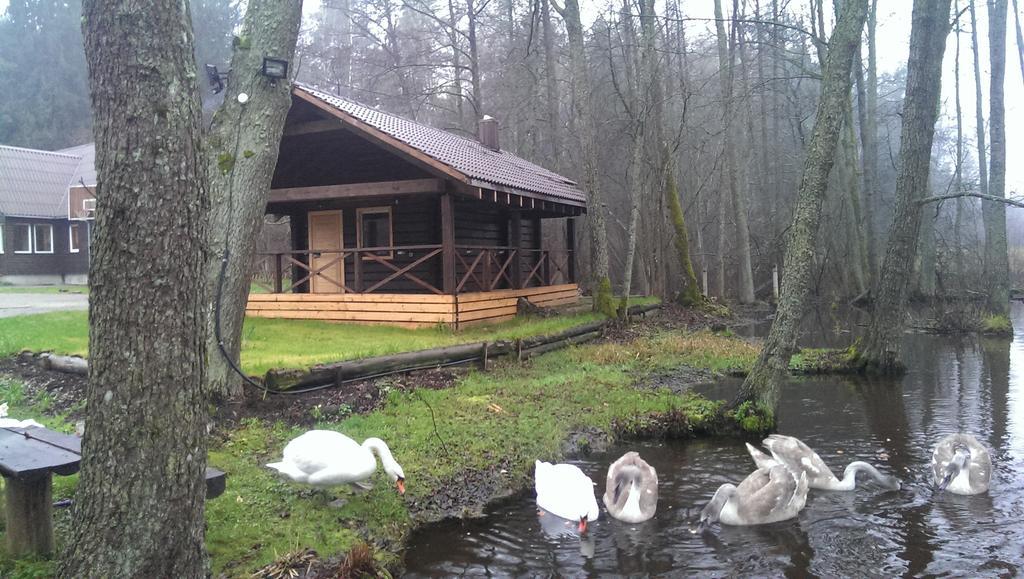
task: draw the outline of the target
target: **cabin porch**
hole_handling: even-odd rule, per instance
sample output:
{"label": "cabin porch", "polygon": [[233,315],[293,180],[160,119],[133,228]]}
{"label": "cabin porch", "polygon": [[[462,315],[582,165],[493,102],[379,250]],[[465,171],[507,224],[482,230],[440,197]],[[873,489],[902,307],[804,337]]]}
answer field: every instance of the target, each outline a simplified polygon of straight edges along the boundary
{"label": "cabin porch", "polygon": [[[267,212],[288,216],[291,230],[291,249],[258,254],[252,281],[257,293],[250,293],[246,315],[260,317],[325,320],[418,327],[445,325],[456,327],[509,320],[516,315],[520,297],[541,308],[575,303],[579,298],[574,255],[575,225],[573,217],[556,218],[548,212],[500,206],[491,200],[458,198],[448,194],[383,196],[372,198],[334,198],[311,202],[306,194],[302,201],[285,201],[281,192],[274,192]],[[542,223],[560,223],[545,238]],[[561,233],[561,240],[553,240],[553,232]]]}

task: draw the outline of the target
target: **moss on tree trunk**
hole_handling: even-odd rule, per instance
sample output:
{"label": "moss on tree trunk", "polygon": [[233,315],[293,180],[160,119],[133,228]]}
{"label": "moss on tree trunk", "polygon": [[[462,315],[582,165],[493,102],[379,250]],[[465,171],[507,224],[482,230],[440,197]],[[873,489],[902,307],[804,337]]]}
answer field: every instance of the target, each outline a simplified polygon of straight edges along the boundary
{"label": "moss on tree trunk", "polygon": [[781,385],[788,374],[789,361],[796,348],[797,327],[803,314],[811,280],[816,237],[819,228],[821,208],[833,164],[846,104],[851,86],[851,64],[858,50],[861,31],[867,14],[868,0],[850,0],[845,2],[830,41],[824,69],[821,93],[813,132],[807,152],[797,202],[785,252],[782,291],[777,312],[764,347],[733,405],[737,410],[744,407],[753,418],[748,421],[750,427],[767,428],[774,424],[774,414],[780,394]]}
{"label": "moss on tree trunk", "polygon": [[670,166],[667,172],[665,192],[670,212],[670,216],[675,234],[674,244],[682,275],[683,286],[677,299],[681,305],[690,306],[701,303],[702,299],[693,267],[689,252],[688,230],[686,226],[685,217],[679,198],[678,184],[674,172],[674,167]]}
{"label": "moss on tree trunk", "polygon": [[[205,274],[214,300],[220,299],[221,334],[227,352],[237,361],[240,352],[242,328],[252,272],[256,241],[260,235],[272,177],[276,166],[284,125],[291,103],[291,83],[286,81],[272,83],[261,74],[262,58],[267,55],[293,61],[301,13],[301,0],[251,0],[248,5],[242,31],[235,44],[223,106],[216,113],[207,139],[212,208],[210,215],[209,244],[211,251]],[[238,396],[241,383],[219,351],[214,328],[216,321],[211,314],[208,347],[210,391],[221,395]],[[218,292],[225,247],[231,252],[224,273],[223,290]],[[238,103],[237,96],[244,91],[249,97],[246,103]]]}

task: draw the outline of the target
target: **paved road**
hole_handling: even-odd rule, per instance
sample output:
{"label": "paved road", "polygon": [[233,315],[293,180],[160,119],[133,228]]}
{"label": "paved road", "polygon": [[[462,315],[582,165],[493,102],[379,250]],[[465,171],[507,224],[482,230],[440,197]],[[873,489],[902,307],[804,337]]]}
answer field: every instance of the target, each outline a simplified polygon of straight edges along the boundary
{"label": "paved road", "polygon": [[71,310],[83,310],[88,308],[88,296],[83,294],[65,293],[51,294],[35,293],[37,294],[27,293],[22,294],[14,293],[0,293],[0,317],[6,317],[22,315]]}

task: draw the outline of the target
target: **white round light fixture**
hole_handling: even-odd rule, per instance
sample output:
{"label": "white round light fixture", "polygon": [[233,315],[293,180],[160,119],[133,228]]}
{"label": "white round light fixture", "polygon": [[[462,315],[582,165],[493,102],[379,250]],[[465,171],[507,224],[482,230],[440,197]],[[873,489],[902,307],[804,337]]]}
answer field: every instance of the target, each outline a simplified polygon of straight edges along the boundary
{"label": "white round light fixture", "polygon": [[240,104],[245,104],[249,100],[249,96],[245,93],[243,92],[238,94],[237,99]]}

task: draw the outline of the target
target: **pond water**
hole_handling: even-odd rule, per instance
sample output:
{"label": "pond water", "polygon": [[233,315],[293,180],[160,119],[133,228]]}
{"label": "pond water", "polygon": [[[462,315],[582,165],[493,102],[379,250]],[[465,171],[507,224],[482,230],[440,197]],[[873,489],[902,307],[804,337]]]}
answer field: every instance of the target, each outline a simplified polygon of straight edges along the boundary
{"label": "pond water", "polygon": [[[705,576],[1016,576],[1024,569],[1024,310],[1015,305],[1015,325],[1020,329],[1013,340],[906,335],[905,354],[911,372],[897,381],[829,377],[794,381],[785,389],[779,416],[779,432],[799,437],[817,451],[836,473],[852,460],[865,460],[904,480],[903,490],[892,492],[866,482],[854,492],[810,491],[806,507],[795,520],[757,527],[716,526],[704,534],[691,534],[699,512],[720,484],[740,481],[754,468],[741,442],[727,439],[625,444],[572,461],[597,482],[596,494],[601,498],[607,466],[627,450],[636,450],[658,470],[660,499],[655,519],[635,526],[611,519],[605,510],[582,539],[548,516],[538,517],[532,493],[492,509],[483,519],[440,523],[418,531],[411,539],[406,559],[407,576],[471,575],[520,576],[700,575]],[[959,430],[973,433],[991,448],[995,466],[990,493],[978,496],[932,495],[928,465],[933,444],[945,433]],[[739,385],[731,381],[700,388],[707,396],[725,398]]]}

